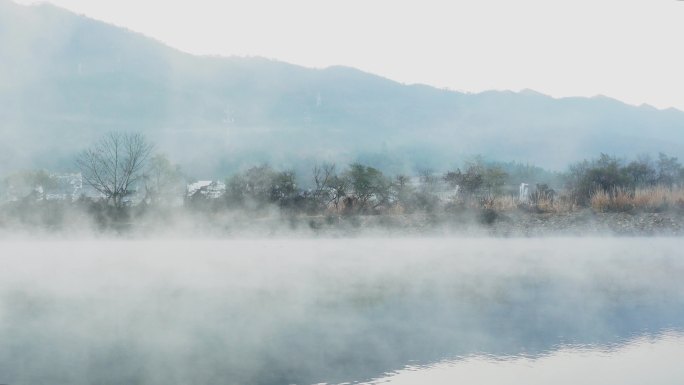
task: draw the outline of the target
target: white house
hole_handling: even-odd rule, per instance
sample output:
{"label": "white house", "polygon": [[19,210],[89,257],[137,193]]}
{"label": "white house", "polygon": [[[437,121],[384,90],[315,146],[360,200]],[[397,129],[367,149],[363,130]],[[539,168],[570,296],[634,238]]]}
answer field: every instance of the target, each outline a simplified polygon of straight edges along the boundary
{"label": "white house", "polygon": [[208,181],[198,181],[187,185],[186,190],[186,197],[189,198],[195,197],[199,195],[210,199],[216,199],[220,197],[225,193],[226,189],[226,185],[219,181]]}

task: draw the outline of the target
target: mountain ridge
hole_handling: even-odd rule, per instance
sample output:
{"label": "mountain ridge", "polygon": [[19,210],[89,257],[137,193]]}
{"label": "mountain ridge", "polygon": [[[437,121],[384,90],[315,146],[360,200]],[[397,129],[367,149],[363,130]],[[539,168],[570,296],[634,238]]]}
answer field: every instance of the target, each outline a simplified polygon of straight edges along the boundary
{"label": "mountain ridge", "polygon": [[532,90],[466,93],[419,84],[405,84],[348,66],[309,68],[266,58],[188,54],[147,36],[48,5],[22,6],[6,0],[0,0],[0,46],[5,47],[0,59],[0,108],[5,144],[0,144],[0,160],[5,166],[0,172],[29,167],[73,168],[72,154],[110,130],[140,131],[151,137],[168,156],[201,175],[222,175],[250,164],[269,162],[276,166],[296,168],[311,161],[365,161],[386,169],[448,168],[475,152],[495,159],[526,161],[553,168],[602,152],[624,155],[665,151],[677,156],[684,156],[684,112],[674,109],[656,109],[651,106],[634,106],[604,96],[555,98]]}

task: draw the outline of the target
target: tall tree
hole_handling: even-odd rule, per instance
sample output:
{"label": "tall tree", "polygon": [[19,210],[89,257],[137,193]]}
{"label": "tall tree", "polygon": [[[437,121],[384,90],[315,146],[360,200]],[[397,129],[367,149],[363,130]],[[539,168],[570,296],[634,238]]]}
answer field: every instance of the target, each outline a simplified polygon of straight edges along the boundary
{"label": "tall tree", "polygon": [[179,166],[172,164],[166,156],[162,154],[157,154],[150,158],[147,167],[143,175],[146,199],[147,203],[155,204],[181,197],[185,188],[184,178]]}
{"label": "tall tree", "polygon": [[117,207],[121,207],[125,196],[129,194],[131,189],[142,176],[142,172],[153,149],[153,145],[148,142],[143,135],[113,132],[106,135],[102,138],[92,147],[79,154],[76,162],[82,173],[84,182],[105,196],[106,200],[113,203]]}
{"label": "tall tree", "polygon": [[359,209],[364,210],[368,208],[375,208],[383,204],[388,203],[390,192],[391,181],[383,175],[381,171],[372,167],[363,165],[359,163],[354,163],[349,166],[347,174],[355,196],[359,204]]}
{"label": "tall tree", "polygon": [[314,185],[314,189],[312,192],[312,196],[316,209],[320,209],[324,210],[330,203],[334,201],[335,195],[334,182],[337,177],[335,170],[335,164],[331,163],[324,163],[321,165],[315,165],[313,168],[312,173]]}
{"label": "tall tree", "polygon": [[679,177],[682,173],[682,166],[676,157],[671,157],[663,153],[659,153],[659,156],[657,161],[658,183],[663,184],[661,185],[671,186],[678,181]]}

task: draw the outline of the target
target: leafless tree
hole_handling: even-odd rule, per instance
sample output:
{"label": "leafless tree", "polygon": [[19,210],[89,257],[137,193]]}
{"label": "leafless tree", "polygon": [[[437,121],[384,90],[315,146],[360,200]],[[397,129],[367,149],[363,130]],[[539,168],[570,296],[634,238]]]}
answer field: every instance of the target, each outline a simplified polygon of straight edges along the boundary
{"label": "leafless tree", "polygon": [[151,154],[153,147],[142,134],[130,134],[114,132],[106,135],[92,147],[82,152],[77,159],[77,164],[81,171],[85,183],[104,195],[108,202],[112,202],[117,207],[121,207],[125,196],[130,193],[130,190],[141,177],[145,165]]}
{"label": "leafless tree", "polygon": [[336,175],[335,172],[335,164],[327,163],[320,165],[315,165],[312,172],[315,185],[315,189],[313,192],[313,196],[316,201],[324,207],[331,203],[332,199],[332,189],[331,182]]}
{"label": "leafless tree", "polygon": [[348,177],[344,175],[340,176],[334,174],[329,183],[331,191],[331,201],[334,205],[336,212],[339,212],[340,207],[339,206],[343,199],[347,197],[347,193],[351,185],[351,181]]}

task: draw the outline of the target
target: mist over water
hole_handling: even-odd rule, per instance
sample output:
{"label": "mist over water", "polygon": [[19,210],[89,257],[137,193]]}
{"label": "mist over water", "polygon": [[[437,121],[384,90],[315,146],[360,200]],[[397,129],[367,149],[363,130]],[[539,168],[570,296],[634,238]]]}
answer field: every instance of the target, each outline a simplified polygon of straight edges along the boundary
{"label": "mist over water", "polygon": [[[272,40],[274,30],[286,41],[289,27],[304,33],[293,43],[321,45],[305,52],[320,59],[327,49],[360,48],[357,37],[388,54],[395,46],[417,72],[439,72],[428,50],[411,50],[411,44],[438,47],[440,40],[460,49],[455,74],[474,79],[484,74],[489,91],[472,93],[397,82],[389,69],[367,67],[378,75],[350,67],[308,68],[265,57],[196,56],[137,33],[133,25],[114,26],[49,4],[26,6],[29,0],[0,0],[0,385],[141,385],[438,384],[499,385],[684,384],[684,166],[684,111],[632,105],[607,97],[554,97],[530,90],[506,91],[506,83],[545,90],[545,81],[520,85],[522,72],[543,68],[553,81],[596,76],[623,89],[631,101],[661,93],[651,72],[644,80],[628,68],[637,57],[658,65],[663,74],[678,63],[668,45],[675,8],[631,9],[631,15],[659,21],[647,36],[627,11],[615,18],[612,8],[590,14],[537,6],[532,13],[516,2],[512,12],[462,12],[475,29],[444,13],[450,24],[469,32],[457,45],[431,5],[391,6],[346,3],[334,10],[327,2],[284,3],[282,10],[231,2],[231,13]],[[174,5],[153,8],[149,31],[172,19],[185,37],[200,32],[187,27],[212,5],[185,1],[196,12],[173,15]],[[492,60],[470,72],[463,54],[469,47],[507,60]],[[215,33],[225,44],[250,43],[249,29],[235,35]],[[561,77],[548,59],[578,62]],[[609,59],[625,47],[626,66],[611,65]],[[379,30],[373,9],[394,19]],[[577,31],[576,20],[608,35]],[[146,6],[136,1],[135,17],[142,20]],[[223,26],[236,26],[221,12],[215,12]],[[533,17],[531,23],[515,21],[515,12]],[[596,93],[578,89],[556,95],[588,95]],[[528,42],[534,55],[515,53]],[[353,32],[348,27],[344,13],[356,19]],[[592,58],[570,54],[575,45]],[[324,36],[338,24],[332,41]],[[581,41],[597,42],[598,52]],[[98,9],[105,2],[85,2]],[[440,56],[457,53],[440,48]]]}
{"label": "mist over water", "polygon": [[[684,259],[681,238],[542,238],[536,239],[374,238],[370,239],[308,239],[92,241],[2,241],[0,249],[0,384],[303,384],[369,381],[397,371],[456,362],[449,378],[487,384],[485,373],[506,373],[506,365],[517,362],[542,379],[544,371],[581,367],[582,352],[573,356],[572,347],[589,346],[590,356],[614,358],[619,364],[620,352],[664,352],[652,354],[662,378],[683,380],[669,356],[684,351],[680,332],[684,327]],[[421,370],[420,383],[440,383]],[[582,384],[593,373],[587,372],[576,378]],[[486,371],[471,370],[475,363]]]}

